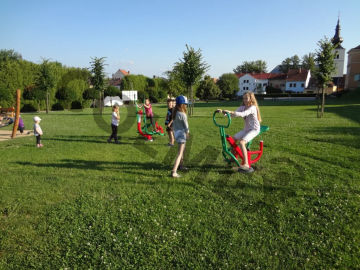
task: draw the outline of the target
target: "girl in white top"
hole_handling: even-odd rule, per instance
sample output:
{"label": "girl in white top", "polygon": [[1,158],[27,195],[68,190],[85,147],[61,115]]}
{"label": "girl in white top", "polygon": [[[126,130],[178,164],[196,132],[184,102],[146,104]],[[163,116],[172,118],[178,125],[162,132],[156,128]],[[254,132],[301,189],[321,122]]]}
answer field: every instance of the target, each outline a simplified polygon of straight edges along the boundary
{"label": "girl in white top", "polygon": [[247,153],[246,144],[258,135],[260,131],[260,127],[261,117],[259,108],[254,93],[248,92],[243,95],[243,102],[241,106],[235,111],[231,111],[218,109],[221,113],[228,113],[234,117],[242,117],[245,121],[245,125],[244,129],[234,135],[233,137],[236,142],[239,141],[240,143],[240,148],[243,154],[244,160],[244,164],[239,167],[243,170],[249,170],[249,165]]}

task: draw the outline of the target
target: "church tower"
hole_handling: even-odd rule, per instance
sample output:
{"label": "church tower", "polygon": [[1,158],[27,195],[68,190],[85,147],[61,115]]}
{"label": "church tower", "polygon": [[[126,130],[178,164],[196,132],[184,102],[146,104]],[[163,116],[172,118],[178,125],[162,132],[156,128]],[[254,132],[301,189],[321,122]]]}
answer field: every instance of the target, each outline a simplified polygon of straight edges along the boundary
{"label": "church tower", "polygon": [[336,53],[334,61],[335,65],[335,70],[332,76],[335,80],[335,82],[337,78],[343,78],[344,70],[345,53],[345,49],[341,46],[342,41],[343,43],[343,39],[340,35],[340,29],[339,17],[338,19],[334,36],[331,40],[333,44],[335,47],[335,51]]}

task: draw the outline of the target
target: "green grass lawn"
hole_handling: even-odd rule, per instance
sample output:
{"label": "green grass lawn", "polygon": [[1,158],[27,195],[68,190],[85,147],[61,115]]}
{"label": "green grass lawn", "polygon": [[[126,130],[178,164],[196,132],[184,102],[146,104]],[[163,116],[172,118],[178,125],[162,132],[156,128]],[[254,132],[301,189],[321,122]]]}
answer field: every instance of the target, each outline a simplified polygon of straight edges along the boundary
{"label": "green grass lawn", "polygon": [[[122,107],[119,131],[121,145],[109,144],[105,142],[110,133],[110,109],[102,116],[93,114],[93,110],[40,113],[44,148],[36,149],[34,136],[0,142],[0,269],[244,269],[279,269],[331,269],[335,268],[350,269],[360,268],[360,95],[353,97],[328,101],[324,118],[317,120],[314,102],[260,102],[263,124],[270,126],[270,130],[255,139],[252,148],[256,149],[261,138],[264,142],[264,155],[254,166],[256,171],[251,175],[235,173],[223,162],[219,132],[212,122],[212,112],[218,107],[232,109],[237,108],[238,102],[200,103],[195,109],[195,116],[189,119],[191,139],[187,144],[186,164],[191,169],[178,179],[169,178],[177,148],[167,148],[167,137],[155,137],[154,142],[146,142],[136,133],[136,118],[132,107]],[[237,118],[226,131],[232,135],[243,127],[243,119]],[[167,107],[158,104],[154,109],[162,126]],[[33,114],[22,114],[27,128],[31,127]]]}

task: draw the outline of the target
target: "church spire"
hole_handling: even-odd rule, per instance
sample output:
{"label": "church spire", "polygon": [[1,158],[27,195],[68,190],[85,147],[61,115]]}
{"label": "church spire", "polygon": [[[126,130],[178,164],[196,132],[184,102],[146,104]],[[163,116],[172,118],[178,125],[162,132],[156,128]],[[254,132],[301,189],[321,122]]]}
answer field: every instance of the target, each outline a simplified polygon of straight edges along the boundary
{"label": "church spire", "polygon": [[332,39],[333,46],[334,44],[336,48],[342,48],[341,43],[343,42],[343,38],[341,37],[340,36],[340,30],[341,30],[339,21],[339,17],[338,16],[337,26],[336,24],[335,34],[333,38]]}

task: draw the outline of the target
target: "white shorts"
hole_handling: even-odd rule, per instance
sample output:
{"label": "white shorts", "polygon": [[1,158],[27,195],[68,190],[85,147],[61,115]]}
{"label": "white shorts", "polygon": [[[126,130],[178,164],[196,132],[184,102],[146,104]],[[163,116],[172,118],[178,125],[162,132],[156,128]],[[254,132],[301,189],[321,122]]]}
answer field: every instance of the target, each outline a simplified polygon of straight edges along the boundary
{"label": "white shorts", "polygon": [[260,132],[260,130],[241,130],[241,131],[237,133],[233,136],[234,140],[238,141],[243,140],[247,141],[245,142],[247,143],[256,137]]}

